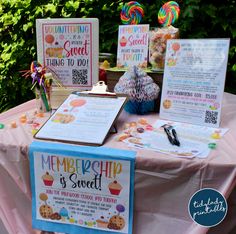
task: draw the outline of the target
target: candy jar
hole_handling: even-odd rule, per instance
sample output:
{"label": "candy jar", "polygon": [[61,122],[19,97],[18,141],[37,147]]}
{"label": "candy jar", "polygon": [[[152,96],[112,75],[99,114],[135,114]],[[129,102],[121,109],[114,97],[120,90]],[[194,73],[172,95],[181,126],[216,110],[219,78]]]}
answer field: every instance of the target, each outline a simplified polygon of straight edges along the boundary
{"label": "candy jar", "polygon": [[152,66],[152,70],[163,70],[164,68],[165,60],[165,56],[167,40],[170,39],[175,39],[179,38],[179,31],[178,29],[173,27],[174,26],[167,26],[169,27],[157,28],[151,29],[150,32],[149,52],[149,62]]}

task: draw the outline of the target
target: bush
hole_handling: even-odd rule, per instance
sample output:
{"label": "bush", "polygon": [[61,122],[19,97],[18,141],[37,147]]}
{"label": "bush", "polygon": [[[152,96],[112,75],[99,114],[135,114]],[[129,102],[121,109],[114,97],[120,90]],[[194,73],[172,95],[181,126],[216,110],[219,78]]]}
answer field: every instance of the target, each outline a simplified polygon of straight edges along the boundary
{"label": "bush", "polygon": [[[0,112],[33,98],[34,94],[30,90],[31,85],[29,81],[22,78],[19,71],[28,69],[31,62],[37,59],[36,52],[36,43],[35,20],[38,18],[59,18],[64,17],[69,18],[94,17],[99,18],[100,24],[100,52],[116,53],[117,47],[118,25],[121,24],[119,16],[123,3],[129,1],[93,0],[85,0],[81,1],[71,0],[4,0],[0,6],[0,49],[1,53],[0,58]],[[235,0],[229,0],[222,1],[218,0],[211,1],[206,0],[175,0],[179,3],[181,10],[180,18],[174,26],[180,27],[181,38],[231,38],[231,43],[229,57],[226,85],[226,91],[236,93],[236,73],[235,54],[236,48],[235,39],[236,35],[235,24]],[[157,19],[157,13],[161,6],[165,1],[159,1],[143,0],[138,2],[144,5],[145,13],[142,23],[149,23],[152,28],[158,26]]]}

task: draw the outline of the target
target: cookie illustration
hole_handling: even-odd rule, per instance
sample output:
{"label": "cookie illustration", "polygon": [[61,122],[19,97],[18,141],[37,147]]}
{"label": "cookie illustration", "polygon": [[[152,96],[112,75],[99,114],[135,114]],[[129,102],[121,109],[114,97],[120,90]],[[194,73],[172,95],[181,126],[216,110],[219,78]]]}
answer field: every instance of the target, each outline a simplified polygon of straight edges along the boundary
{"label": "cookie illustration", "polygon": [[107,228],[108,227],[110,229],[119,230],[123,229],[125,225],[125,221],[124,218],[118,215],[115,215],[110,218]]}
{"label": "cookie illustration", "polygon": [[68,124],[69,123],[74,121],[75,117],[73,115],[67,114],[58,113],[53,117],[52,121],[56,123]]}
{"label": "cookie illustration", "polygon": [[40,214],[43,218],[47,219],[51,217],[50,216],[53,214],[53,209],[48,205],[41,205],[39,209]]}
{"label": "cookie illustration", "polygon": [[54,213],[50,215],[50,219],[55,220],[60,220],[61,219],[61,215],[57,212]]}
{"label": "cookie illustration", "polygon": [[169,109],[171,106],[172,105],[171,100],[166,99],[165,101],[164,99],[163,106],[165,109]]}

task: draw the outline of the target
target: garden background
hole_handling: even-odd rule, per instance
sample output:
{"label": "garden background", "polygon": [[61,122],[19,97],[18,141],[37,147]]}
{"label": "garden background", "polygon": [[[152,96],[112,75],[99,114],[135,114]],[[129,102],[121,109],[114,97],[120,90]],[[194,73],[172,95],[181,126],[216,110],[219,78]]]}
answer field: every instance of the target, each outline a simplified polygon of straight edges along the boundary
{"label": "garden background", "polygon": [[[29,69],[30,62],[37,59],[36,50],[36,27],[35,23],[37,18],[95,18],[99,18],[99,40],[100,52],[116,54],[117,49],[118,27],[121,23],[120,16],[120,12],[124,3],[130,1],[92,0],[0,0],[0,113],[35,97],[33,93],[30,89],[31,85],[30,80],[22,78],[19,71]],[[236,13],[235,0],[176,0],[179,4],[181,9],[179,19],[173,26],[180,28],[180,38],[230,38],[230,47],[226,80],[225,91],[236,94],[236,18]],[[157,20],[157,14],[161,6],[168,1],[154,0],[139,0],[138,2],[144,5],[145,15],[141,23],[149,23],[151,28],[159,26]]]}

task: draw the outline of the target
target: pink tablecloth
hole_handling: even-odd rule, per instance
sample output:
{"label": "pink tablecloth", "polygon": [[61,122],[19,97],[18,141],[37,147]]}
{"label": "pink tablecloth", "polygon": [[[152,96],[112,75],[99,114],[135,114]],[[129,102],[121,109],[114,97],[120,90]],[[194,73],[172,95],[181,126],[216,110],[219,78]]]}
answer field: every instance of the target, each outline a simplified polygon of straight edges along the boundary
{"label": "pink tablecloth", "polygon": [[[217,233],[228,233],[232,228],[236,226],[236,203],[233,189],[236,183],[236,95],[224,93],[221,128],[230,128],[225,136],[221,139],[217,145],[217,149],[212,151],[208,158],[204,159],[180,159],[159,153],[143,150],[138,150],[137,154],[135,178],[135,193],[134,234],[186,234]],[[32,114],[35,105],[34,101],[30,101],[11,110],[0,115],[0,122],[6,124],[5,128],[0,130],[0,201],[1,205],[0,212],[0,216],[6,228],[10,234],[31,234],[38,233],[31,226],[31,208],[28,153],[28,147],[32,140],[31,127],[27,124],[19,124],[18,119],[22,113]],[[219,225],[209,230],[194,223],[192,221],[188,213],[188,203],[191,196],[198,190],[207,187],[218,189],[228,200],[229,210],[225,220]],[[123,112],[116,123],[120,131],[123,124],[132,120],[137,120],[141,116],[130,115]],[[123,143],[114,141],[114,135],[110,135],[104,146],[122,149],[130,149]],[[152,114],[144,117],[153,123],[158,119],[158,114]],[[13,129],[8,126],[11,121],[18,121],[18,127]],[[41,119],[41,123],[45,121],[46,117]]]}

